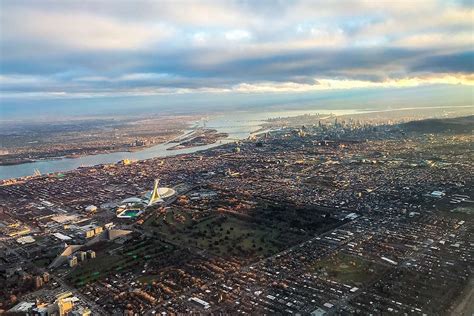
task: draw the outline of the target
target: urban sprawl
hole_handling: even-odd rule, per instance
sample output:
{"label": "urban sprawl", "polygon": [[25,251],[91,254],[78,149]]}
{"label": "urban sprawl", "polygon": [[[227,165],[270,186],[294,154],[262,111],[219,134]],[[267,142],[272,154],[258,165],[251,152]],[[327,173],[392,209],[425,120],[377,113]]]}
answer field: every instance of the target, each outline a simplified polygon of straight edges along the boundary
{"label": "urban sprawl", "polygon": [[15,315],[140,315],[194,313],[200,314],[307,315],[440,315],[461,313],[472,290],[473,246],[472,133],[462,133],[451,130],[436,133],[413,130],[409,124],[371,124],[338,118],[297,127],[287,127],[251,136],[247,139],[189,154],[81,168],[72,171],[2,181],[0,192],[0,311]]}

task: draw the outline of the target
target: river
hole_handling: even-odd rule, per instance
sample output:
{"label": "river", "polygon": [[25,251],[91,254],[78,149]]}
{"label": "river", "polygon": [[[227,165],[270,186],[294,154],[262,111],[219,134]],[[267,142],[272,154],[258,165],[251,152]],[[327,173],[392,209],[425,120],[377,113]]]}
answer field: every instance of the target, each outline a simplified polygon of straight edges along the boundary
{"label": "river", "polygon": [[[41,173],[63,172],[75,169],[82,166],[94,166],[92,165],[115,163],[124,159],[142,160],[157,157],[163,157],[189,153],[205,150],[222,144],[231,142],[240,139],[244,139],[261,128],[261,125],[268,119],[272,118],[297,116],[307,114],[331,114],[340,115],[361,113],[361,110],[333,110],[319,109],[317,110],[298,110],[282,111],[260,112],[233,112],[221,115],[212,116],[206,122],[206,127],[215,129],[219,132],[228,133],[228,138],[209,145],[195,147],[176,150],[168,150],[166,149],[177,144],[174,143],[165,143],[157,145],[135,152],[118,152],[90,155],[74,158],[67,158],[49,159],[15,165],[0,166],[0,179],[6,179],[15,178],[32,175],[37,168]],[[198,123],[202,125],[203,121]]]}

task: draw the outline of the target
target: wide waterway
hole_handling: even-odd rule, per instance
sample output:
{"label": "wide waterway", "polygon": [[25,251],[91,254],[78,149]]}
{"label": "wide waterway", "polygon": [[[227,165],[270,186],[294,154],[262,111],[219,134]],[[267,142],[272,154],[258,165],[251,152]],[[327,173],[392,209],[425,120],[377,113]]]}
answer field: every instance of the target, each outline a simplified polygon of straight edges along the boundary
{"label": "wide waterway", "polygon": [[124,159],[142,160],[157,157],[163,157],[189,153],[200,151],[240,139],[244,139],[260,129],[265,120],[272,118],[296,116],[307,114],[331,114],[339,115],[360,113],[364,111],[356,110],[329,110],[319,109],[317,110],[299,110],[283,111],[261,112],[236,112],[214,116],[205,122],[207,128],[213,128],[220,132],[228,133],[228,138],[209,145],[195,147],[176,150],[166,150],[177,143],[165,143],[154,146],[135,152],[117,152],[93,155],[89,155],[75,158],[67,158],[49,159],[15,165],[0,166],[0,179],[6,179],[15,178],[32,175],[37,168],[41,173],[63,172],[72,170],[82,166],[91,166],[103,164],[115,163]]}

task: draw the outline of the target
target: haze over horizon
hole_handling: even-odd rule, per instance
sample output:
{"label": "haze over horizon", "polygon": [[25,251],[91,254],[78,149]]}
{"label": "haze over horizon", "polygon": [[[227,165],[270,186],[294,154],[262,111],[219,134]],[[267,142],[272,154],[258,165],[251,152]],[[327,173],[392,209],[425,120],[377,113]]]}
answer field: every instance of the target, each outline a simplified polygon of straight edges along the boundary
{"label": "haze over horizon", "polygon": [[474,315],[474,177],[474,0],[0,0],[0,315],[86,316],[221,315]]}
{"label": "haze over horizon", "polygon": [[419,1],[416,6],[410,1],[316,1],[187,1],[178,3],[147,1],[130,2],[120,1],[7,1],[0,3],[0,116],[4,119],[17,119],[34,112],[39,117],[89,115],[155,110],[180,112],[213,111],[227,109],[263,109],[269,106],[337,108],[388,108],[392,107],[472,105],[474,76],[473,25],[473,7],[470,1]]}

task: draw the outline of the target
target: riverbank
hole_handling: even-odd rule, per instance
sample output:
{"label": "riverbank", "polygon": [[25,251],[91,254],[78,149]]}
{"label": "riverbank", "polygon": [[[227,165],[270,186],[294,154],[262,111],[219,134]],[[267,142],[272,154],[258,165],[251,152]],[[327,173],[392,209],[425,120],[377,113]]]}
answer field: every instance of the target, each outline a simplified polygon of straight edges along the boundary
{"label": "riverbank", "polygon": [[[302,116],[309,117],[316,117],[316,115],[325,117],[329,116],[333,118],[337,117],[341,119],[359,115],[360,118],[373,116],[374,114],[365,109],[334,110],[326,109],[316,109],[312,110],[277,110],[270,112],[262,112],[244,111],[224,113],[218,113],[204,119],[200,118],[195,120],[192,129],[196,129],[205,127],[209,129],[214,129],[220,133],[226,133],[228,136],[214,143],[201,146],[168,150],[177,143],[164,142],[138,151],[122,151],[92,155],[88,155],[76,158],[71,158],[49,159],[16,165],[0,166],[0,179],[9,179],[30,176],[37,170],[42,173],[62,172],[67,171],[83,166],[94,166],[92,165],[115,163],[123,159],[142,160],[157,157],[164,157],[204,150],[223,144],[246,138],[255,133],[266,130],[271,129],[267,124],[269,119],[277,119]],[[189,128],[182,128],[185,132],[180,135],[178,140],[193,132]],[[302,122],[296,119],[295,124],[300,127]]]}
{"label": "riverbank", "polygon": [[175,150],[195,147],[207,145],[214,144],[220,140],[227,138],[229,135],[226,133],[221,133],[214,129],[197,129],[187,136],[179,140],[170,142],[171,143],[179,143],[174,146],[167,149],[168,150]]}
{"label": "riverbank", "polygon": [[6,166],[30,163],[46,160],[56,160],[66,158],[78,158],[89,155],[107,154],[117,152],[129,152],[140,151],[153,146],[170,141],[178,137],[196,121],[202,116],[165,116],[163,117],[147,117],[112,119],[90,119],[61,122],[54,121],[50,122],[20,122],[16,125],[12,124],[0,127],[0,139],[2,139],[0,146],[0,166]]}

